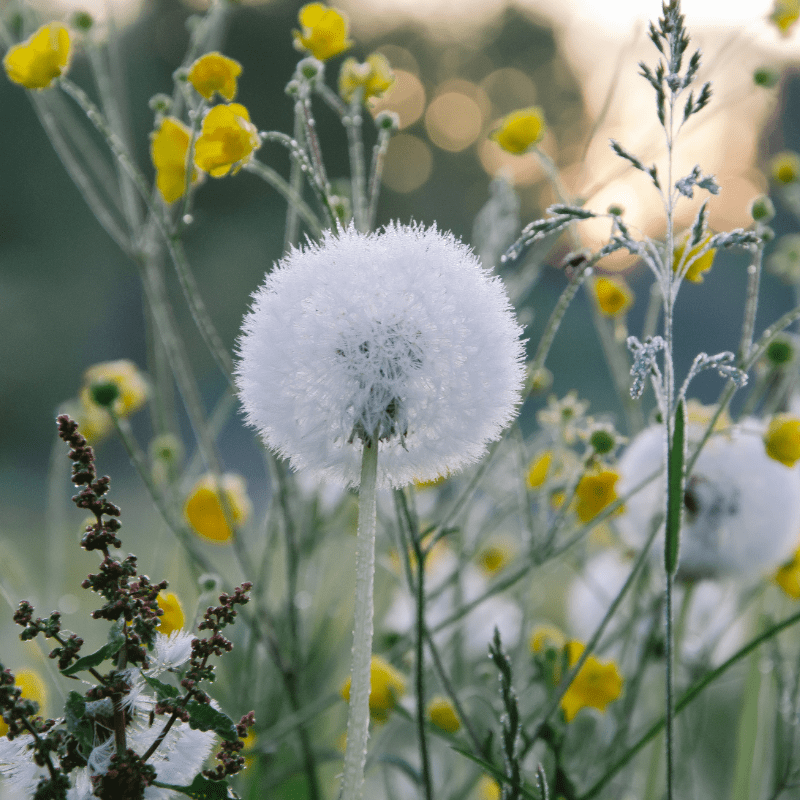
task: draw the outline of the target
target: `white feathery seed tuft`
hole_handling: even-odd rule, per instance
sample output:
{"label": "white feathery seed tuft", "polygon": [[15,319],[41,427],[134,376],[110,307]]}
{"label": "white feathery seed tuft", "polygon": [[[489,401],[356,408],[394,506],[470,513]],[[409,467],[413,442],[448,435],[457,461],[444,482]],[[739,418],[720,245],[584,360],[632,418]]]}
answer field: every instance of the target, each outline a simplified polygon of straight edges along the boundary
{"label": "white feathery seed tuft", "polygon": [[451,234],[416,225],[391,224],[378,233],[362,234],[353,229],[326,233],[321,243],[293,250],[277,264],[255,295],[238,343],[237,385],[248,423],[257,428],[268,446],[290,460],[293,467],[345,485],[358,485],[363,441],[377,433],[380,448],[378,486],[396,486],[446,475],[478,459],[517,414],[524,378],[522,334],[500,280],[483,269],[472,251]]}

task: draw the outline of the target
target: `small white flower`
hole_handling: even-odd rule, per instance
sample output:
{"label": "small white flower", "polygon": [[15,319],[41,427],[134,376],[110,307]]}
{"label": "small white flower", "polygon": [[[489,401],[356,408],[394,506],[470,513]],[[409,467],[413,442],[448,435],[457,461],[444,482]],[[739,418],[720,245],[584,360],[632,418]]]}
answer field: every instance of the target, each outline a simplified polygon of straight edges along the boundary
{"label": "small white flower", "polygon": [[244,321],[236,380],[248,422],[258,429],[269,446],[291,460],[292,466],[350,486],[359,483],[362,441],[376,433],[380,443],[378,485],[401,486],[413,480],[432,480],[477,460],[515,416],[524,379],[521,335],[500,280],[482,269],[472,251],[449,234],[421,227],[392,224],[379,233],[363,234],[353,229],[325,235],[323,241],[289,253],[268,276]]}
{"label": "small white flower", "polygon": [[151,666],[145,671],[148,675],[154,677],[165,671],[179,667],[190,659],[192,642],[196,637],[190,631],[182,630],[176,630],[167,635],[156,633],[155,651],[151,656]]}
{"label": "small white flower", "polygon": [[6,736],[0,737],[0,795],[5,800],[28,800],[33,794],[40,779],[46,775],[46,770],[35,763],[33,756],[33,736],[24,733],[10,741]]}
{"label": "small white flower", "polygon": [[[767,457],[763,442],[763,425],[756,419],[747,419],[738,427],[712,437],[701,452],[685,490],[683,523],[681,532],[679,572],[689,578],[720,577],[729,574],[752,578],[773,572],[796,550],[800,524],[800,472]],[[619,461],[619,494],[624,495],[644,479],[657,471],[663,462],[663,429],[656,426],[647,429],[637,436]],[[642,544],[650,528],[651,519],[662,511],[664,487],[663,477],[653,481],[625,502],[625,511],[616,521],[624,541],[636,548]],[[663,552],[656,542],[652,551]],[[689,436],[697,434],[690,425]]]}

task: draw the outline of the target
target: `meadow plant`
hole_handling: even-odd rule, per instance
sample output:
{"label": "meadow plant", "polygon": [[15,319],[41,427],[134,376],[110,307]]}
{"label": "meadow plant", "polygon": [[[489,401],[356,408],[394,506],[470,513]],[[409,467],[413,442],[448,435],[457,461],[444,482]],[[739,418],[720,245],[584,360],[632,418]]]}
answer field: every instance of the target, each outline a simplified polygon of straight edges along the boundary
{"label": "meadow plant", "polygon": [[[152,373],[146,376],[126,357],[89,366],[77,395],[58,418],[59,437],[70,447],[77,506],[92,515],[80,544],[103,560],[82,584],[104,600],[92,613],[104,643],[86,654],[82,637],[63,630],[60,611],[38,618],[26,599],[12,613],[26,640],[49,637],[56,669],[46,681],[30,665],[0,674],[0,792],[4,798],[140,800],[171,797],[318,800],[373,798],[580,800],[609,797],[791,798],[800,786],[800,674],[797,669],[800,580],[800,414],[797,323],[800,318],[800,248],[796,234],[770,245],[776,204],[800,220],[800,155],[786,150],[768,162],[774,195],[751,198],[752,226],[723,233],[709,229],[709,205],[725,187],[699,165],[683,176],[674,167],[683,127],[713,102],[677,0],[667,1],[649,31],[656,62],[639,67],[652,90],[667,157],[659,168],[615,139],[609,145],[625,169],[645,175],[663,210],[664,236],[651,238],[628,222],[621,204],[600,212],[568,193],[542,143],[551,131],[541,107],[529,105],[504,116],[487,135],[505,154],[536,157],[558,200],[519,231],[520,198],[509,181],[498,175],[475,222],[472,247],[430,223],[394,221],[376,226],[384,164],[400,118],[373,105],[390,97],[395,78],[390,59],[378,51],[354,58],[347,15],[320,2],[302,6],[290,35],[300,57],[285,89],[295,117],[292,132],[266,130],[236,96],[247,65],[216,49],[233,3],[216,0],[190,26],[189,46],[168,93],[153,96],[148,166],[138,165],[111,77],[111,54],[87,14],[41,24],[27,8],[4,17],[0,32],[7,78],[25,88],[47,135],[101,226],[136,266],[144,291]],[[287,203],[282,254],[253,294],[235,346],[219,334],[187,255],[199,193],[253,174]],[[743,250],[749,262],[741,334],[723,353],[698,353],[685,375],[676,367],[676,303],[716,271],[726,249]],[[174,538],[182,591],[151,581],[121,549],[119,508],[108,500],[109,479],[97,476],[93,449],[113,434],[122,442],[154,509],[153,536]],[[589,404],[586,386],[545,398],[560,368],[551,351],[569,307],[585,291],[622,414],[617,418]],[[265,474],[255,477],[220,456],[219,441],[238,399],[247,423],[262,439]],[[543,264],[558,257],[566,284],[536,338],[524,325]],[[757,332],[762,266],[795,289],[795,307]],[[637,299],[627,276],[611,270],[607,256],[626,251],[653,281],[640,335],[629,330]],[[186,347],[190,337],[203,342],[225,387],[210,411]],[[349,174],[331,176],[321,109],[343,129]],[[704,406],[692,394],[695,377],[713,371],[722,381],[717,402]],[[176,322],[165,267],[173,270],[194,326],[185,331]],[[609,240],[594,252],[581,246],[580,225],[605,220]],[[771,21],[787,37],[800,14],[797,3],[776,2]],[[97,88],[88,91],[70,76],[76,62],[88,65]],[[702,197],[688,231],[678,230],[679,207]],[[777,85],[781,76],[765,66],[752,79],[763,91]],[[145,407],[152,412],[146,435],[129,420]],[[289,158],[286,170],[269,162],[277,147]],[[64,699],[54,716],[43,716],[55,693]],[[170,410],[177,392],[186,417]],[[237,620],[232,642],[221,632]]]}

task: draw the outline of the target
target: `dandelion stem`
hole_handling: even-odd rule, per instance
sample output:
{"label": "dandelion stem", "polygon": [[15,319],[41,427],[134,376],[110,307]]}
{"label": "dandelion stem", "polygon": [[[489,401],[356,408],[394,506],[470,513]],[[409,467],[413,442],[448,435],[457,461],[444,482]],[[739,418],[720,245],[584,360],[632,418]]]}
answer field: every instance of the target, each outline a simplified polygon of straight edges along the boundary
{"label": "dandelion stem", "polygon": [[373,629],[373,597],[376,521],[376,489],[378,454],[378,439],[374,435],[371,440],[365,441],[363,447],[360,485],[356,561],[356,583],[354,637],[352,654],[351,683],[347,729],[347,739],[341,795],[341,800],[360,800],[362,794],[369,728],[370,667]]}

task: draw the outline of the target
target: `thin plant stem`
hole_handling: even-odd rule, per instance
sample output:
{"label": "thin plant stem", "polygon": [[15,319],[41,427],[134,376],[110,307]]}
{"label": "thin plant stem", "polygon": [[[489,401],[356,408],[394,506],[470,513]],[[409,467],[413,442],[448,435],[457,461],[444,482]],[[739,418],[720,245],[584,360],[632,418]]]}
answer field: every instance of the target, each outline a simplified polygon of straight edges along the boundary
{"label": "thin plant stem", "polygon": [[348,112],[342,120],[347,133],[351,174],[351,185],[353,216],[356,229],[366,233],[365,183],[365,171],[363,133],[362,125],[363,119],[362,115],[363,87],[359,87],[354,94],[348,108]]}
{"label": "thin plant stem", "polygon": [[763,251],[763,241],[755,247],[752,261],[748,268],[748,280],[746,300],[741,339],[737,360],[742,363],[748,358],[752,345],[756,314],[758,305],[760,278],[762,269]]}
{"label": "thin plant stem", "polygon": [[[285,188],[284,195],[288,201],[285,227],[283,252],[286,253],[297,240],[299,232],[299,223],[300,203],[303,202],[301,196],[303,176],[299,161],[291,158],[289,181]],[[294,139],[299,143],[303,134],[303,125],[299,107],[295,102],[294,113]],[[273,181],[276,176],[281,182],[285,183],[280,175],[270,168],[266,168],[275,174],[269,180],[265,174],[261,174],[262,178],[269,181],[275,188],[281,191]],[[289,195],[296,197],[296,201],[289,201]]]}
{"label": "thin plant stem", "polygon": [[376,491],[378,456],[378,438],[374,436],[363,444],[361,474],[360,479],[356,563],[356,578],[355,611],[350,694],[347,727],[347,738],[340,800],[359,800],[362,796],[369,730],[369,703],[371,654],[373,631],[373,603],[376,523]]}
{"label": "thin plant stem", "polygon": [[[428,548],[423,548],[419,536],[418,527],[410,512],[405,494],[401,488],[395,492],[395,498],[401,507],[408,526],[408,530],[416,562],[416,580],[412,582],[416,597],[415,655],[416,717],[420,754],[422,780],[426,800],[433,800],[433,796],[425,719],[424,645],[425,641],[425,591],[424,584],[426,559],[429,552]],[[413,578],[413,572],[409,577]]]}
{"label": "thin plant stem", "polygon": [[381,184],[386,155],[392,131],[382,127],[378,130],[378,140],[374,147],[368,189],[368,205],[366,219],[366,227],[369,231],[374,227]]}
{"label": "thin plant stem", "polygon": [[[710,671],[683,693],[674,706],[675,716],[693,701],[712,683],[762,644],[800,621],[800,611],[771,626],[749,642],[718,667]],[[623,756],[611,765],[604,775],[584,793],[575,800],[592,800],[632,758],[665,728],[666,718],[662,716],[633,744]]]}

